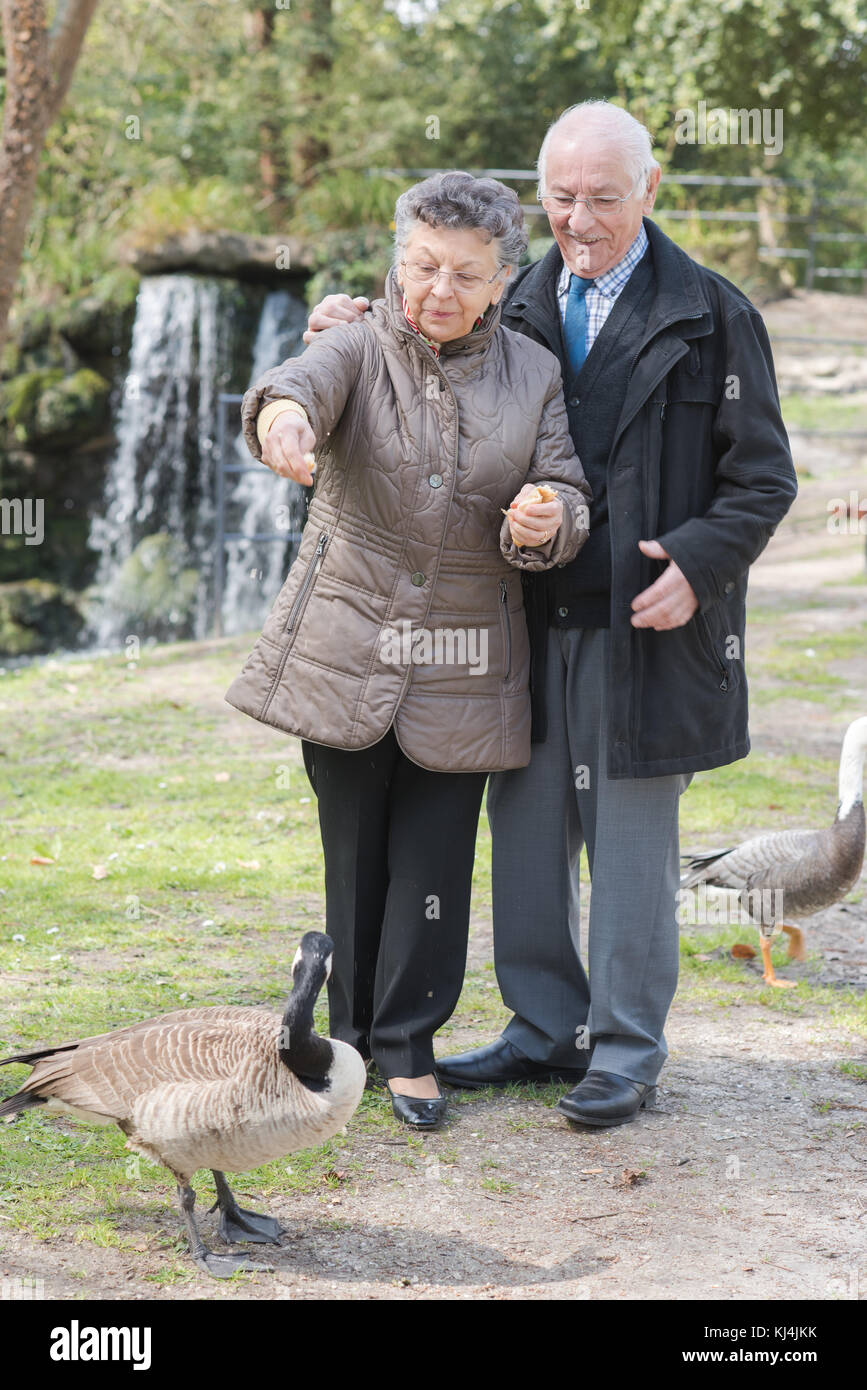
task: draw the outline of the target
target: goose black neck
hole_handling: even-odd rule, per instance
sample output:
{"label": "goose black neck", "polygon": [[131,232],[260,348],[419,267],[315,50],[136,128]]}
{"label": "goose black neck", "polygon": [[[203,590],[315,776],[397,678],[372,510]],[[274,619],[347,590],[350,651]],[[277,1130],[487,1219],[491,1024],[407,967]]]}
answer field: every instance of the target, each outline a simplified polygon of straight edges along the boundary
{"label": "goose black neck", "polygon": [[313,972],[305,969],[303,963],[299,966],[293,991],[288,1000],[283,1019],[283,1027],[279,1051],[280,1059],[308,1089],[315,1091],[326,1090],[330,1085],[330,1071],[333,1061],[333,1050],[329,1041],[315,1033],[313,1026],[313,1009],[322,983],[316,981]]}

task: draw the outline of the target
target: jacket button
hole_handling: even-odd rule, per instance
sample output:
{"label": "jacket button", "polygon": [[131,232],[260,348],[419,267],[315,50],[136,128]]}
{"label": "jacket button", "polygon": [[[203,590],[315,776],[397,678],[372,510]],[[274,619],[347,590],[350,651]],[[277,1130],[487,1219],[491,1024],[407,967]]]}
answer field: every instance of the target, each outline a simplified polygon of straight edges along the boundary
{"label": "jacket button", "polygon": [[425,575],[420,572],[414,572],[411,577],[412,584],[418,587],[422,586],[425,582]]}
{"label": "jacket button", "polygon": [[734,591],[735,587],[734,581],[728,581],[724,587],[724,591],[726,594],[730,594]]}
{"label": "jacket button", "polygon": [[580,398],[574,395],[569,401],[569,406],[576,407],[580,405]]}
{"label": "jacket button", "polygon": [[442,486],[443,482],[442,476],[438,474],[434,474],[429,477],[429,483],[432,488],[438,488]]}
{"label": "jacket button", "polygon": [[569,611],[567,606],[561,606],[557,608],[558,617],[565,618],[568,614]]}

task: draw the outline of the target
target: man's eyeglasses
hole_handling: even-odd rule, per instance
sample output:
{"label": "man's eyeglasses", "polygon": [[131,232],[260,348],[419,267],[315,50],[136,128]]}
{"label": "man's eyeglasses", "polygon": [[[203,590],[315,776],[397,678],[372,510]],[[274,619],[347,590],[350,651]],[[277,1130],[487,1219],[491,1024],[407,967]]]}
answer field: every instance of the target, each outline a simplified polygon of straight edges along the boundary
{"label": "man's eyeglasses", "polygon": [[492,283],[500,274],[501,270],[497,271],[487,280],[483,276],[467,272],[448,272],[437,266],[425,263],[403,261],[402,264],[408,279],[418,284],[433,285],[441,274],[449,276],[453,289],[457,292],[470,293],[478,291],[485,285]]}
{"label": "man's eyeglasses", "polygon": [[621,214],[624,203],[632,197],[640,180],[636,180],[628,194],[621,197],[614,195],[592,195],[584,197],[574,197],[570,195],[545,195],[537,194],[537,199],[548,213],[571,216],[576,204],[582,201],[591,215],[605,217],[616,217]]}

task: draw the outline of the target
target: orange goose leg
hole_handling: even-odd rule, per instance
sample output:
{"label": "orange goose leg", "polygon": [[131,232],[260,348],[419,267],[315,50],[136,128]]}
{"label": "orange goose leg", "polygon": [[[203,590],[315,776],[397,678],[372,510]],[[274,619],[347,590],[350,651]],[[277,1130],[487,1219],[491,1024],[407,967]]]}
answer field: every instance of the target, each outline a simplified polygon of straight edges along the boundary
{"label": "orange goose leg", "polygon": [[806,960],[806,952],[804,944],[804,939],[802,931],[798,927],[783,923],[781,929],[789,936],[788,947],[788,955],[790,959],[801,961]]}
{"label": "orange goose leg", "polygon": [[771,986],[783,988],[796,987],[797,982],[793,981],[778,979],[775,973],[771,959],[771,943],[767,937],[761,935],[760,942],[761,952],[764,965],[763,980]]}

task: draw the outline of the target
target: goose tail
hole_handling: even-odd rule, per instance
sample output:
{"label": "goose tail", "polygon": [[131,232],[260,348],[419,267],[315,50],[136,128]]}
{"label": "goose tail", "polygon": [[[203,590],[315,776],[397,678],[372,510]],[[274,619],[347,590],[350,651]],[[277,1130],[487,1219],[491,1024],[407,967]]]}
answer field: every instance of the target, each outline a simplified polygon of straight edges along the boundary
{"label": "goose tail", "polygon": [[682,887],[687,887],[701,880],[712,866],[732,852],[732,846],[724,849],[708,851],[697,855],[681,855],[684,866],[680,881]]}
{"label": "goose tail", "polygon": [[79,1043],[73,1043],[67,1045],[53,1046],[26,1053],[17,1054],[4,1058],[0,1058],[0,1066],[11,1064],[20,1064],[33,1065],[37,1062],[58,1053],[73,1050],[77,1047]]}
{"label": "goose tail", "polygon": [[0,1119],[8,1119],[13,1117],[28,1108],[47,1103],[47,1098],[25,1091],[20,1091],[0,1103]]}

